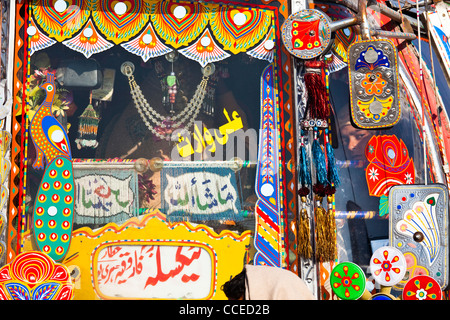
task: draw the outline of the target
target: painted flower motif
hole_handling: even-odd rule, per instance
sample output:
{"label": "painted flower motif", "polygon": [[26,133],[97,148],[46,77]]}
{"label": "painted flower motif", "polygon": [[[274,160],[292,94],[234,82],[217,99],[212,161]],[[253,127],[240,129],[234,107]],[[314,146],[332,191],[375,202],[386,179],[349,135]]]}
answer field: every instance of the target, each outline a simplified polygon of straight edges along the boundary
{"label": "painted flower motif", "polygon": [[363,272],[361,268],[355,264],[350,262],[345,262],[336,266],[333,270],[330,279],[333,291],[339,298],[347,300],[355,300],[359,298],[363,293],[365,289],[365,282],[366,280]]}
{"label": "painted flower motif", "polygon": [[414,180],[411,174],[412,173],[406,173],[405,176],[405,184],[412,184]]}
{"label": "painted flower motif", "polygon": [[401,272],[401,269],[397,267],[393,267],[393,264],[399,261],[399,257],[398,255],[394,255],[394,256],[390,261],[389,258],[389,253],[386,249],[385,251],[383,251],[384,260],[381,260],[377,258],[374,258],[373,261],[374,264],[379,265],[379,269],[375,270],[374,275],[378,276],[383,273],[385,274],[384,278],[387,282],[391,281],[391,272],[398,274]]}
{"label": "painted flower motif", "polygon": [[370,168],[369,175],[369,179],[370,179],[374,181],[378,180],[378,176],[379,174],[377,170],[378,169],[373,168],[371,170]]}
{"label": "painted flower motif", "polygon": [[406,284],[403,290],[403,300],[442,300],[442,291],[439,285],[436,280],[429,276],[423,275],[421,276],[417,276],[409,280]]}
{"label": "painted flower motif", "polygon": [[375,280],[382,285],[387,286],[391,286],[396,284],[401,281],[406,271],[406,261],[402,253],[398,249],[391,247],[386,246],[380,248],[375,251],[371,258],[370,265],[370,269]]}
{"label": "painted flower motif", "polygon": [[427,295],[427,293],[424,289],[420,289],[416,291],[416,296],[417,300],[422,300],[426,299]]}
{"label": "painted flower motif", "polygon": [[365,93],[368,95],[380,95],[383,91],[384,88],[387,84],[386,80],[382,79],[382,74],[378,72],[376,73],[370,73],[370,72],[365,75],[365,78],[361,81],[361,86],[365,89]]}

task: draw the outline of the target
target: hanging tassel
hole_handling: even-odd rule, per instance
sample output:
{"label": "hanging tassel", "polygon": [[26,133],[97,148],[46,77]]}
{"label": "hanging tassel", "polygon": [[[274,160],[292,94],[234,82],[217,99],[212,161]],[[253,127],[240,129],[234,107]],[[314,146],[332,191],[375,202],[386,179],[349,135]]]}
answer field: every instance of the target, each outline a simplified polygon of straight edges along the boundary
{"label": "hanging tassel", "polygon": [[316,247],[316,254],[317,258],[321,261],[327,261],[328,253],[327,244],[328,246],[328,240],[326,232],[326,218],[327,214],[325,210],[322,205],[322,201],[324,196],[324,188],[322,184],[317,184],[313,186],[313,191],[315,195],[315,207],[314,211],[315,215]]}
{"label": "hanging tassel", "polygon": [[[312,249],[310,235],[310,223],[307,209],[306,200],[306,196],[301,196],[302,208],[300,211],[299,216],[298,230],[297,239],[297,251],[300,256],[306,259],[310,259],[312,256]],[[309,188],[308,193],[309,195]],[[305,189],[302,190],[305,191]]]}
{"label": "hanging tassel", "polygon": [[338,172],[338,168],[336,167],[336,163],[334,153],[334,151],[330,142],[330,139],[328,133],[328,129],[325,129],[326,146],[327,156],[327,176],[328,180],[333,186],[338,187],[340,184],[340,180]]}
{"label": "hanging tassel", "polygon": [[307,187],[311,185],[311,178],[309,157],[306,153],[306,149],[304,139],[304,132],[305,131],[301,130],[300,149],[300,161],[299,180],[301,187],[298,193],[301,199],[302,207],[299,213],[298,220],[297,245],[297,251],[300,256],[306,259],[312,258],[312,251],[310,229],[310,224],[307,207],[307,197],[310,193],[309,187]]}
{"label": "hanging tassel", "polygon": [[310,168],[310,163],[308,155],[306,153],[306,149],[304,141],[304,132],[305,131],[301,130],[300,152],[300,162],[301,160],[299,173],[300,177],[299,180],[302,186],[308,186],[312,184]]}
{"label": "hanging tassel", "polygon": [[335,189],[332,185],[327,185],[324,190],[327,197],[327,210],[325,224],[325,228],[324,232],[327,239],[326,254],[326,260],[331,261],[336,258],[336,228],[335,213],[333,207],[333,197],[335,193]]}
{"label": "hanging tassel", "polygon": [[325,155],[321,146],[319,143],[318,135],[317,131],[317,127],[315,127],[314,130],[314,138],[312,146],[312,152],[314,164],[316,169],[317,181],[320,184],[325,185],[328,183],[327,176],[327,170],[326,166]]}
{"label": "hanging tassel", "polygon": [[90,101],[89,105],[85,109],[79,118],[78,136],[75,140],[78,149],[85,147],[90,147],[95,148],[99,145],[97,140],[98,125],[100,120],[98,114],[95,110],[92,104],[92,93],[91,91]]}
{"label": "hanging tassel", "polygon": [[305,85],[308,95],[307,115],[309,112],[309,118],[314,119],[327,119],[330,114],[330,110],[328,102],[326,98],[326,88],[324,78],[324,69],[325,63],[322,61],[312,60],[305,63],[306,71],[304,77]]}

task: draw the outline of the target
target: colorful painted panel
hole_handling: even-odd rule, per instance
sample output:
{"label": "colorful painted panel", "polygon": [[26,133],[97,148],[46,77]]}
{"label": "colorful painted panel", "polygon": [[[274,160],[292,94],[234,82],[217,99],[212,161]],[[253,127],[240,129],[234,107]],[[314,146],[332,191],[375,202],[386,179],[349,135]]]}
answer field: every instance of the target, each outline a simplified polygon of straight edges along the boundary
{"label": "colorful painted panel", "polygon": [[450,83],[450,34],[449,30],[450,16],[450,10],[445,10],[447,6],[443,3],[438,5],[438,7],[440,6],[439,12],[428,12],[429,29],[433,40],[437,49],[437,53],[438,53],[440,57],[440,61],[443,65],[442,70],[446,73],[446,77]]}
{"label": "colorful painted panel", "polygon": [[205,6],[196,2],[190,2],[184,1],[180,2],[174,1],[158,1],[152,6],[151,13],[152,13],[151,18],[156,31],[162,39],[164,39],[166,44],[170,45],[174,48],[178,48],[186,45],[193,41],[204,29],[209,22],[211,6]]}
{"label": "colorful painted panel", "polygon": [[448,283],[448,190],[446,186],[438,184],[432,185],[405,185],[392,187],[389,193],[389,201],[390,219],[389,223],[390,245],[398,249],[403,252],[407,261],[407,267],[409,272],[403,281],[398,284],[399,287],[403,287],[406,281],[410,279],[414,276],[414,266],[410,265],[415,262],[416,266],[421,266],[420,270],[435,279],[443,289]]}
{"label": "colorful painted panel", "polygon": [[86,22],[90,14],[91,9],[89,0],[71,0],[67,1],[59,0],[33,0],[32,2],[33,14],[37,23],[49,36],[54,38],[59,42],[71,37],[80,30],[80,29]]}
{"label": "colorful painted panel", "polygon": [[[267,34],[273,29],[274,11],[255,8],[217,5],[212,3],[200,3],[184,1],[148,1],[141,0],[119,1],[96,0],[67,2],[60,0],[34,0],[33,5],[34,19],[44,32],[40,31],[31,18],[31,25],[27,32],[32,41],[32,54],[55,43],[53,38],[74,50],[82,53],[87,57],[110,48],[115,44],[121,44],[129,51],[142,57],[144,61],[148,59],[168,52],[164,43],[175,49],[183,47],[182,53],[189,58],[199,62],[203,66],[210,62],[222,60],[230,56],[226,51],[234,53],[245,52],[261,42],[262,47],[253,49],[251,54],[270,61],[273,47],[273,36],[267,40]],[[185,47],[196,39],[198,40],[189,47]],[[222,49],[216,42],[221,43]],[[209,24],[211,29],[206,29]]]}
{"label": "colorful painted panel", "polygon": [[93,254],[93,277],[94,289],[102,299],[115,299],[122,297],[140,299],[144,298],[161,299],[210,299],[214,292],[216,277],[216,264],[214,251],[209,245],[192,241],[162,241],[139,241],[135,242],[129,241],[107,243],[96,248]]}
{"label": "colorful painted panel", "polygon": [[106,36],[106,39],[118,44],[128,40],[138,34],[142,28],[146,25],[149,19],[151,2],[143,0],[111,1],[109,0],[90,0],[93,20],[98,29]]}
{"label": "colorful painted panel", "polygon": [[281,231],[280,196],[278,150],[278,134],[277,129],[278,123],[277,96],[275,90],[275,77],[273,65],[269,65],[264,71],[261,77],[261,99],[262,109],[261,120],[260,141],[258,157],[257,178],[255,188],[258,198],[256,211],[257,215],[257,232],[255,240],[255,246],[258,251],[255,257],[255,264],[278,266],[282,266],[282,241],[280,238]]}
{"label": "colorful painted panel", "polygon": [[71,300],[73,296],[73,285],[67,267],[61,264],[56,264],[47,255],[37,251],[30,251],[20,254],[10,263],[0,269],[0,300]]}
{"label": "colorful painted panel", "polygon": [[[116,300],[153,299],[226,299],[220,287],[233,276],[241,271],[244,263],[248,263],[248,253],[252,237],[250,231],[246,231],[239,235],[230,231],[222,231],[220,235],[205,225],[193,225],[187,222],[169,223],[163,220],[165,216],[156,211],[143,217],[130,219],[122,225],[111,223],[94,231],[89,228],[82,228],[74,231],[72,243],[64,263],[70,270],[77,269],[79,276],[75,283],[74,300],[112,299]],[[24,247],[27,251],[32,245],[28,239]],[[177,294],[170,295],[169,291]]]}
{"label": "colorful painted panel", "polygon": [[398,68],[397,63],[397,51],[393,44],[390,40],[382,39],[376,40],[354,42],[348,49],[348,61],[352,119],[357,126],[364,129],[390,127],[396,124],[400,119],[401,114],[399,96]]}
{"label": "colorful painted panel", "polygon": [[210,24],[213,33],[219,42],[223,45],[225,50],[228,50],[235,54],[240,52],[244,52],[264,38],[266,34],[273,26],[273,12],[269,10],[265,10],[252,8],[238,7],[230,7],[220,6],[212,11]]}
{"label": "colorful painted panel", "polygon": [[400,184],[414,184],[415,180],[415,171],[413,159],[409,155],[408,149],[403,141],[394,135],[383,135],[379,136],[373,136],[368,142],[365,149],[365,155],[368,161],[370,162],[366,169],[366,180],[370,195],[380,197],[388,195],[391,187]]}

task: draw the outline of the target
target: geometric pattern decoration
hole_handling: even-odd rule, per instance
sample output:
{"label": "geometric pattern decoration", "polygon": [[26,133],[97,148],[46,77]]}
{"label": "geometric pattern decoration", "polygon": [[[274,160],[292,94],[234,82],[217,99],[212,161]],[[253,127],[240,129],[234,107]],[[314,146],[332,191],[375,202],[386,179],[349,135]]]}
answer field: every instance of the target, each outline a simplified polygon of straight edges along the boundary
{"label": "geometric pattern decoration", "polygon": [[365,129],[390,127],[396,124],[400,120],[401,112],[400,107],[398,73],[397,56],[397,51],[392,42],[386,39],[378,39],[380,40],[361,41],[355,42],[350,45],[348,49],[348,64],[350,91],[351,109],[352,118],[356,126]]}
{"label": "geometric pattern decoration", "polygon": [[90,19],[81,32],[76,36],[68,40],[61,42],[68,47],[76,51],[81,53],[88,59],[92,55],[106,50],[114,46],[113,44],[105,40],[95,29],[91,20]]}
{"label": "geometric pattern decoration", "polygon": [[101,0],[91,0],[92,19],[97,27],[106,37],[106,39],[118,44],[122,42],[127,41],[138,33],[147,23],[149,18],[151,2],[144,0],[129,0],[123,1]]}
{"label": "geometric pattern decoration", "polygon": [[[424,270],[419,274],[425,274],[430,276],[436,280],[443,289],[448,286],[448,257],[449,253],[448,244],[448,188],[441,184],[431,184],[429,185],[401,185],[393,186],[389,193],[389,208],[390,220],[389,231],[390,245],[396,248],[406,255],[407,253],[409,264],[413,262]],[[409,278],[414,275],[410,271]],[[405,285],[403,281],[399,286]]]}
{"label": "geometric pattern decoration", "polygon": [[151,58],[154,58],[168,53],[174,50],[166,46],[160,41],[156,35],[151,23],[149,23],[142,33],[137,37],[130,41],[120,45],[126,50],[141,57],[145,63]]}
{"label": "geometric pattern decoration", "polygon": [[213,8],[211,15],[211,30],[219,42],[223,45],[225,50],[228,50],[235,54],[240,52],[244,52],[251,47],[264,38],[269,29],[272,24],[273,16],[273,12],[268,10],[245,8],[228,8],[224,6]]}
{"label": "geometric pattern decoration", "polygon": [[277,96],[276,91],[274,66],[269,64],[263,72],[261,79],[261,99],[262,106],[261,112],[260,141],[258,155],[257,176],[256,178],[255,189],[258,199],[256,205],[256,226],[255,247],[257,250],[254,259],[256,265],[260,264],[280,267],[282,264],[282,254],[283,250],[281,247],[284,241],[281,239],[282,229],[280,197],[280,190],[278,152],[279,148],[278,135],[278,118],[276,106],[276,102]]}
{"label": "geometric pattern decoration", "polygon": [[73,285],[70,278],[69,271],[65,265],[55,263],[46,255],[37,251],[27,251],[16,256],[14,260],[0,269],[0,300],[71,300],[73,296]]}
{"label": "geometric pattern decoration", "polygon": [[415,171],[413,159],[409,155],[408,149],[402,140],[393,135],[372,136],[367,144],[365,150],[365,155],[369,163],[365,170],[366,172],[366,180],[370,195],[378,197],[387,196],[391,187],[400,184],[414,184],[415,180]]}
{"label": "geometric pattern decoration", "polygon": [[69,0],[65,1],[61,0],[32,0],[31,4],[34,17],[37,23],[43,30],[49,36],[60,42],[70,37],[81,29],[81,28],[87,20],[90,14],[90,6],[88,0]]}

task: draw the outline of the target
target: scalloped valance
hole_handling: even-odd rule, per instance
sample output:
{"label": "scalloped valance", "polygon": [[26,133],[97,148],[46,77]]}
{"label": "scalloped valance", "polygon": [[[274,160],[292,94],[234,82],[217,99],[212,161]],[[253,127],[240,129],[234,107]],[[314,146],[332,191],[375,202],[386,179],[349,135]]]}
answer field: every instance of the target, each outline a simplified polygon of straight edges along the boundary
{"label": "scalloped valance", "polygon": [[233,54],[244,52],[257,58],[272,62],[275,39],[274,11],[266,8],[255,8],[247,6],[227,5],[194,1],[152,0],[32,0],[31,5],[31,13],[26,31],[30,40],[29,44],[30,54],[59,42],[88,58],[94,54],[107,50],[116,45],[120,45],[128,51],[141,57],[144,61],[167,53],[176,49],[187,58],[197,61],[203,66],[211,62],[222,60]]}

